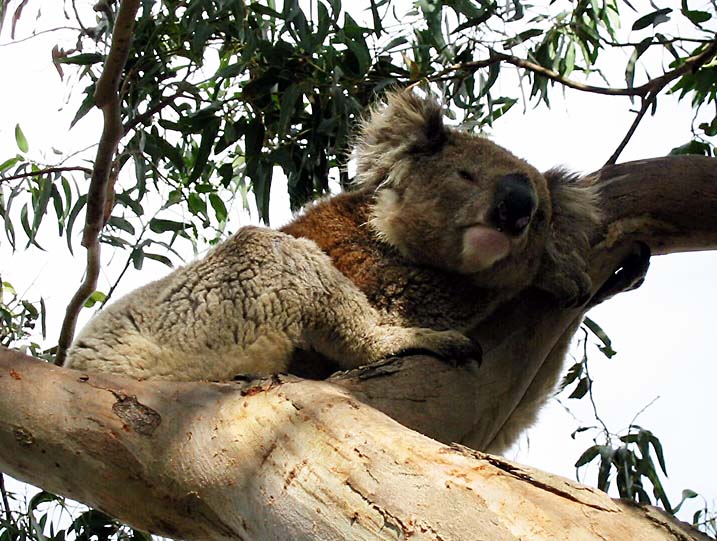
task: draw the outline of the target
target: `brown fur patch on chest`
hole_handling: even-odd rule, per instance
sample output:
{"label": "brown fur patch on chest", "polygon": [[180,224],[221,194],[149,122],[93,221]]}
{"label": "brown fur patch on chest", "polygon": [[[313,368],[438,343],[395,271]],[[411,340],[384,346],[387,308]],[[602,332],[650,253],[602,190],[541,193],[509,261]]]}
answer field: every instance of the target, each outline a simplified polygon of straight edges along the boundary
{"label": "brown fur patch on chest", "polygon": [[435,329],[464,328],[473,320],[479,318],[492,309],[492,295],[487,290],[476,287],[468,276],[418,265],[405,259],[389,245],[378,240],[368,224],[373,195],[364,191],[342,194],[319,202],[311,206],[281,230],[296,237],[310,238],[331,257],[334,265],[358,287],[375,307],[396,323],[431,327]]}

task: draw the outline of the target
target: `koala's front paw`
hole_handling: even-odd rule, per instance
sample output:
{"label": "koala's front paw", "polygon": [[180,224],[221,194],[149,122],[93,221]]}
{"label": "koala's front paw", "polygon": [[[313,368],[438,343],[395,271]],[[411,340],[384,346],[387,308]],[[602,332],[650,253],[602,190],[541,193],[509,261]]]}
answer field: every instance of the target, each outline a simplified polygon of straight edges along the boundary
{"label": "koala's front paw", "polygon": [[535,281],[534,285],[550,294],[563,306],[567,308],[582,306],[588,302],[592,295],[592,281],[588,273],[588,268],[584,259],[579,255],[578,250],[568,254],[560,254],[553,258],[547,260],[543,265]]}
{"label": "koala's front paw", "polygon": [[592,282],[590,277],[584,270],[577,270],[570,276],[560,276],[552,292],[565,308],[569,308],[583,306],[590,300],[592,291]]}
{"label": "koala's front paw", "polygon": [[474,360],[480,364],[482,357],[482,349],[480,345],[458,331],[438,331],[430,329],[415,329],[415,343],[398,353],[403,356],[413,353],[427,352],[454,366],[458,366]]}

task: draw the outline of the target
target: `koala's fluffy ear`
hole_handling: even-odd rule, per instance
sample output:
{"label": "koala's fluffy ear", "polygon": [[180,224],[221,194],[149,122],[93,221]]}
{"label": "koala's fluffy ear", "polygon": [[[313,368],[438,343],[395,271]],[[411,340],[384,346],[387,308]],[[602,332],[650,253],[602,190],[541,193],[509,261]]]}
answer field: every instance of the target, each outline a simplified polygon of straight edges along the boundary
{"label": "koala's fluffy ear", "polygon": [[448,131],[443,122],[443,113],[440,105],[433,99],[420,97],[408,90],[387,94],[385,101],[375,106],[362,124],[354,148],[354,155],[357,161],[357,172],[355,183],[362,187],[375,188],[385,185],[392,185],[396,179],[391,173],[392,169],[400,165],[404,159],[419,154],[432,154],[441,150],[447,140]]}

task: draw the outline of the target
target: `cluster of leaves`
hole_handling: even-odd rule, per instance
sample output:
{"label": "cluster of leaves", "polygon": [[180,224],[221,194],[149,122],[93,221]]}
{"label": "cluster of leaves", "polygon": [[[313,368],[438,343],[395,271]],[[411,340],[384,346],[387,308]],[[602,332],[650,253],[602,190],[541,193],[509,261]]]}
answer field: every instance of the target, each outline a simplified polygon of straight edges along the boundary
{"label": "cluster of leaves", "polygon": [[31,339],[35,332],[36,324],[40,324],[42,338],[46,336],[46,312],[44,299],[34,302],[22,298],[16,292],[12,284],[0,279],[0,346],[9,347],[11,346],[32,355],[41,357],[45,356],[40,345]]}
{"label": "cluster of leaves", "polygon": [[[598,432],[592,443],[575,462],[576,474],[591,463],[596,463],[598,469],[596,486],[601,490],[609,492],[614,480],[619,497],[646,504],[661,505],[668,513],[677,514],[686,500],[698,497],[697,493],[689,489],[683,489],[680,502],[676,505],[672,505],[663,485],[661,476],[667,476],[667,469],[662,445],[658,437],[648,430],[632,422],[624,433],[616,434],[609,430],[598,414],[598,410],[593,394],[593,382],[589,372],[588,345],[590,335],[597,340],[597,348],[608,360],[616,354],[610,339],[599,325],[589,318],[585,318],[581,343],[583,355],[571,367],[561,383],[560,392],[574,384],[568,398],[579,399],[586,397],[590,400],[595,418],[600,426],[581,426],[573,432],[572,437],[584,432]],[[693,513],[693,525],[709,533],[714,527],[714,518],[706,504],[705,508]],[[652,497],[647,491],[651,487]]]}
{"label": "cluster of leaves", "polygon": [[[10,492],[3,491],[3,508],[11,499],[14,504],[12,512],[8,508],[0,517],[0,541],[64,541],[68,540],[81,541],[106,541],[110,539],[117,541],[149,541],[153,538],[150,535],[125,526],[97,510],[84,510],[79,513],[66,507],[65,499],[41,490],[28,500]],[[54,516],[58,511],[65,516],[67,520],[57,520]],[[59,528],[59,522],[67,525]]]}
{"label": "cluster of leaves", "polygon": [[[348,10],[339,0],[285,1],[279,10],[273,2],[167,0],[160,3],[144,1],[135,28],[133,49],[125,70],[122,87],[123,145],[115,160],[114,209],[102,242],[131,251],[130,259],[138,269],[146,256],[170,264],[170,259],[160,254],[179,237],[195,242],[200,236],[212,244],[223,236],[235,202],[247,206],[247,193],[252,191],[260,217],[268,222],[271,180],[279,168],[287,176],[291,207],[295,209],[329,189],[331,179],[344,186],[350,181],[345,170],[351,131],[368,104],[385,88],[421,82],[432,84],[468,122],[478,128],[496,121],[518,101],[521,89],[516,85],[513,95],[494,95],[504,64],[495,52],[507,52],[553,73],[554,79],[528,68],[521,74],[532,86],[530,95],[549,104],[549,90],[562,78],[599,73],[600,54],[611,47],[635,50],[626,69],[627,86],[632,85],[640,56],[656,47],[670,52],[676,66],[702,46],[654,30],[671,14],[671,8],[661,8],[636,20],[633,31],[649,34],[637,44],[617,42],[621,4],[617,0],[552,2],[550,9],[538,9],[521,2],[418,0],[407,13],[398,13],[392,0],[373,0],[366,11]],[[23,151],[0,165],[1,207],[6,236],[15,244],[14,214],[33,243],[51,200],[55,209],[59,231],[70,239],[74,221],[87,202],[75,184],[84,186],[85,179],[66,172],[41,174],[48,167],[29,161]],[[84,99],[72,123],[79,121],[92,107],[94,90],[108,47],[118,4],[102,2],[98,20],[91,26],[78,19],[82,31],[72,52],[57,50],[53,56],[59,68],[75,67],[86,84]],[[714,68],[707,67],[685,75],[676,86],[698,104],[713,98],[708,88]],[[713,21],[711,13],[689,10],[685,2],[680,13],[695,26],[698,42],[712,37],[705,25]],[[22,174],[33,177],[13,185],[1,180]],[[33,200],[14,205],[20,193],[31,194]],[[134,174],[119,174],[130,164]],[[715,122],[707,124],[706,133],[712,133]]]}

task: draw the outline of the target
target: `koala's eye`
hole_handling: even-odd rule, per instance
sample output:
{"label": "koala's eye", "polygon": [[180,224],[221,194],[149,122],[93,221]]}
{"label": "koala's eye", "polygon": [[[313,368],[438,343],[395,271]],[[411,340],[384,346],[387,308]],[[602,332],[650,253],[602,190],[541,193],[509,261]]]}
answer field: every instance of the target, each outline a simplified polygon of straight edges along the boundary
{"label": "koala's eye", "polygon": [[458,173],[461,178],[470,182],[475,182],[475,179],[471,173],[465,170],[459,170]]}

